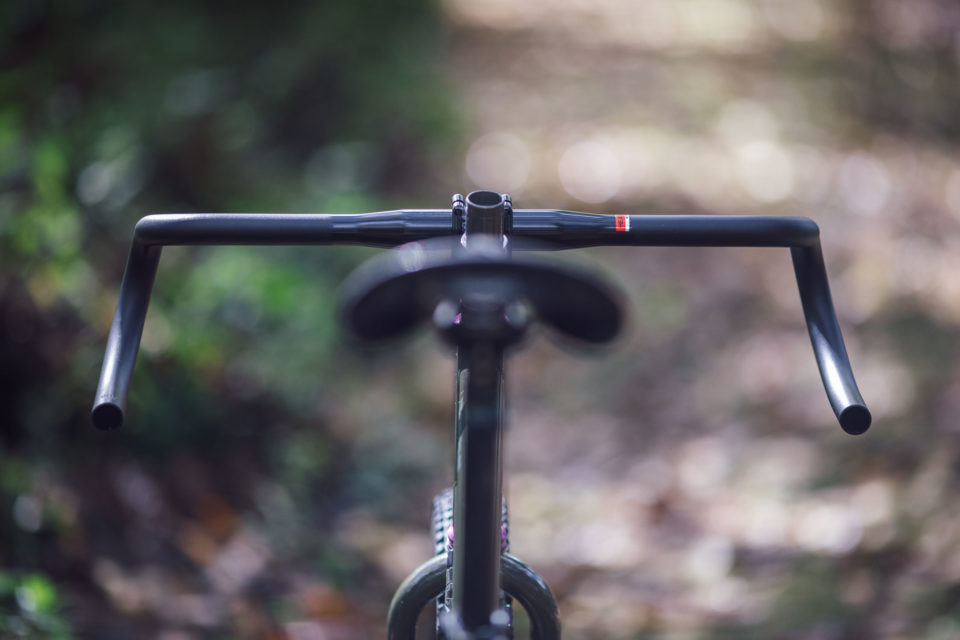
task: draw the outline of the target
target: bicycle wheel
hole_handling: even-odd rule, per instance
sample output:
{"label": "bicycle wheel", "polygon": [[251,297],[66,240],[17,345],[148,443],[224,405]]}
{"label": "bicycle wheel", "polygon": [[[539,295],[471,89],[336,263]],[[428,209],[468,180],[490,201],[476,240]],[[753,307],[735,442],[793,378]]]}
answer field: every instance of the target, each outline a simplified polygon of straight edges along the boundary
{"label": "bicycle wheel", "polygon": [[[444,592],[436,599],[436,639],[446,640],[446,636],[440,628],[441,616],[449,610],[453,599],[452,588],[453,566],[453,489],[449,488],[434,497],[433,503],[432,526],[435,545],[434,551],[437,556],[446,555],[446,576]],[[501,530],[501,553],[509,552],[509,521],[506,500],[502,501]],[[500,607],[506,611],[508,616],[508,623],[506,636],[508,640],[513,640],[513,624],[512,599],[505,592],[501,590]]]}

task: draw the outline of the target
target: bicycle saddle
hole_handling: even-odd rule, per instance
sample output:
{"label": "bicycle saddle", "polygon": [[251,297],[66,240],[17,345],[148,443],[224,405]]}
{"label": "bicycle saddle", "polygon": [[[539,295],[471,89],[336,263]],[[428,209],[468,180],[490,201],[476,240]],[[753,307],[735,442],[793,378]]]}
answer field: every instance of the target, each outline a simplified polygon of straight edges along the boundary
{"label": "bicycle saddle", "polygon": [[621,327],[623,313],[618,290],[605,279],[592,272],[566,264],[527,257],[520,259],[510,256],[497,241],[474,237],[469,248],[446,246],[446,251],[432,249],[429,243],[412,243],[364,263],[344,282],[339,317],[344,327],[357,338],[366,341],[382,341],[400,336],[431,317],[442,302],[506,305],[518,302],[528,305],[536,318],[564,336],[589,344],[601,344],[612,339]]}

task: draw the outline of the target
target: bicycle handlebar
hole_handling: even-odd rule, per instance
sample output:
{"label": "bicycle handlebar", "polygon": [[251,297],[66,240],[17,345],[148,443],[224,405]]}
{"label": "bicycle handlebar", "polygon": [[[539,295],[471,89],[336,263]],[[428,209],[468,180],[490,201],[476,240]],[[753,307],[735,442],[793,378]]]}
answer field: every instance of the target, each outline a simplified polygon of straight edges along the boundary
{"label": "bicycle handlebar", "polygon": [[[95,427],[112,430],[122,425],[125,405],[162,247],[169,245],[302,245],[355,244],[384,247],[462,232],[460,222],[450,209],[403,210],[358,214],[174,214],[146,216],[137,223],[110,333],[91,417]],[[512,222],[506,231],[510,237],[544,240],[563,248],[595,246],[630,246],[779,247],[790,248],[804,315],[826,394],[843,430],[854,435],[867,431],[872,419],[856,384],[832,302],[816,224],[810,219],[797,217],[601,215],[563,211],[517,209],[512,211]]]}

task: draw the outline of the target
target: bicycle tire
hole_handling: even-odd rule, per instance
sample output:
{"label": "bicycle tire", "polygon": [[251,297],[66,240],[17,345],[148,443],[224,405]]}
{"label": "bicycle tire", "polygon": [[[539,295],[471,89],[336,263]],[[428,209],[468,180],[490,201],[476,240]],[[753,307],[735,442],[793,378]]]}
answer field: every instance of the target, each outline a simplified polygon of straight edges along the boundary
{"label": "bicycle tire", "polygon": [[[453,529],[453,489],[449,488],[434,497],[432,513],[432,530],[434,537],[434,552],[436,556],[446,555],[446,577],[444,590],[436,600],[436,640],[446,640],[446,636],[440,628],[439,621],[442,614],[447,611],[452,600],[453,553],[452,546],[452,539],[449,534]],[[507,553],[509,549],[509,520],[506,500],[503,498],[501,516],[501,553]],[[508,615],[507,640],[513,640],[513,621],[512,598],[502,590],[500,604]]]}

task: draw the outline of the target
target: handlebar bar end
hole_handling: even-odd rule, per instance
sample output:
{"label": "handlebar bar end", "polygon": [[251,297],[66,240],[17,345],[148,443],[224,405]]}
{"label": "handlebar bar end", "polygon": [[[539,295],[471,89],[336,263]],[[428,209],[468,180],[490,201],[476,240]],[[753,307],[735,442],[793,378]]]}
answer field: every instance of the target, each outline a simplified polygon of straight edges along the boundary
{"label": "handlebar bar end", "polygon": [[91,421],[96,428],[106,431],[115,430],[121,427],[123,420],[123,411],[120,406],[112,402],[106,401],[95,405],[91,413]]}
{"label": "handlebar bar end", "polygon": [[861,404],[852,404],[841,411],[838,417],[841,426],[844,431],[851,435],[861,435],[869,429],[872,421],[872,417],[870,412],[867,407]]}

